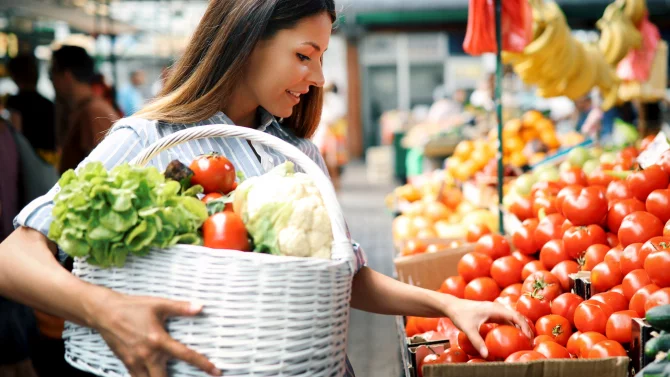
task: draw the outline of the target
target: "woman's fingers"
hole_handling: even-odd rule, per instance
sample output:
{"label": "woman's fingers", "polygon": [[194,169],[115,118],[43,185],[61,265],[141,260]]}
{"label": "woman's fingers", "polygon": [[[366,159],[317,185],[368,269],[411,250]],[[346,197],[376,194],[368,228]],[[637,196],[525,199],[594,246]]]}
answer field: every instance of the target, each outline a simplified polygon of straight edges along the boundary
{"label": "woman's fingers", "polygon": [[478,331],[478,327],[476,328],[471,328],[463,329],[463,331],[468,338],[472,344],[479,352],[481,356],[485,359],[488,355],[488,351],[485,344],[484,340],[481,336]]}
{"label": "woman's fingers", "polygon": [[190,349],[184,345],[171,338],[166,334],[161,343],[162,349],[171,356],[184,361],[208,373],[213,376],[221,376],[221,372],[204,356]]}
{"label": "woman's fingers", "polygon": [[202,311],[203,307],[201,304],[192,303],[184,301],[179,301],[164,299],[155,299],[155,306],[157,311],[162,318],[177,316],[192,316],[196,315]]}
{"label": "woman's fingers", "polygon": [[158,360],[158,361],[151,363],[147,363],[146,369],[147,367],[149,377],[168,377],[166,366],[167,363],[166,360]]}

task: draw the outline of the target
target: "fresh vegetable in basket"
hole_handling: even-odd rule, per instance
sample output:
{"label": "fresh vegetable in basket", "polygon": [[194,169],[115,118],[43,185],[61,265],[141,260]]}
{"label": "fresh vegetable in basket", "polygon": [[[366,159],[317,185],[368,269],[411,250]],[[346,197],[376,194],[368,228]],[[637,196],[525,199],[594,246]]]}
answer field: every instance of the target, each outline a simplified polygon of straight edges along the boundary
{"label": "fresh vegetable in basket", "polygon": [[212,153],[205,155],[200,155],[191,163],[190,168],[193,172],[192,183],[202,186],[206,194],[217,192],[227,194],[236,188],[237,184],[235,181],[237,176],[233,164],[225,157],[217,153]]}
{"label": "fresh vegetable in basket", "polygon": [[234,212],[241,216],[254,242],[257,251],[278,255],[322,258],[331,259],[331,246],[333,239],[330,220],[322,198],[318,189],[310,177],[302,173],[295,173],[293,163],[287,162],[276,167],[267,174],[247,179],[239,185],[234,194]]}
{"label": "fresh vegetable in basket", "polygon": [[108,172],[100,162],[93,162],[86,165],[77,173],[72,170],[65,172],[59,181],[61,190],[54,198],[53,218],[48,237],[57,243],[64,252],[73,257],[88,257],[88,263],[103,267],[124,266],[127,254],[146,255],[151,247],[164,248],[179,244],[202,244],[198,231],[208,216],[206,206],[195,196],[203,191],[199,185],[184,190],[180,182],[167,179],[154,167],[138,167],[125,164],[117,166]]}

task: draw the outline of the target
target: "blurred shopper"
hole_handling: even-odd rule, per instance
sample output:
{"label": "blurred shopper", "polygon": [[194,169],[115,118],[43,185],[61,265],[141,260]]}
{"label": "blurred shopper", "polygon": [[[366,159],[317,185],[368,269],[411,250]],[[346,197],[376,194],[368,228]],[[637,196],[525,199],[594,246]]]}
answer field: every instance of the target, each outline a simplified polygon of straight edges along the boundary
{"label": "blurred shopper", "polygon": [[123,113],[128,116],[132,115],[142,107],[144,103],[144,99],[140,89],[146,82],[145,73],[141,70],[136,70],[131,73],[131,84],[119,90],[117,94],[117,100]]}
{"label": "blurred shopper", "polygon": [[65,127],[59,171],[62,173],[77,166],[94,148],[102,139],[108,130],[119,117],[113,107],[105,100],[95,95],[91,84],[95,76],[93,60],[82,47],[64,46],[53,53],[52,59],[51,76],[56,94],[62,102]]}
{"label": "blurred shopper", "polygon": [[33,55],[20,55],[10,60],[8,67],[11,78],[19,88],[18,94],[9,98],[6,105],[11,115],[12,125],[21,131],[35,150],[46,159],[56,151],[55,121],[54,104],[37,92],[38,72],[38,63]]}
{"label": "blurred shopper", "polygon": [[118,117],[123,117],[124,115],[117,102],[116,97],[116,93],[114,87],[108,84],[103,74],[98,73],[95,74],[91,85],[92,85],[93,94],[98,97],[104,100],[113,107],[116,112]]}
{"label": "blurred shopper", "polygon": [[346,150],[346,106],[345,102],[339,94],[337,86],[333,83],[329,83],[324,86],[324,92],[323,105],[320,123],[312,139],[319,149],[328,169],[332,181],[335,188],[339,190],[340,182],[340,177],[343,171],[343,168],[347,161]]}

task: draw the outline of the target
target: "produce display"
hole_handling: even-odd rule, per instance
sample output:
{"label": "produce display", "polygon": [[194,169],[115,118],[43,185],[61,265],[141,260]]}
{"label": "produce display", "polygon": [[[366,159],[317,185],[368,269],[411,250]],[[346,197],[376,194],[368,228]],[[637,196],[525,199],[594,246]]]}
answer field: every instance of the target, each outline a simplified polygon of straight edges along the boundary
{"label": "produce display", "polygon": [[[498,361],[512,362],[564,358],[594,359],[627,355],[632,341],[632,323],[634,318],[645,318],[657,331],[645,350],[658,360],[640,372],[640,376],[665,376],[669,374],[670,324],[670,150],[662,153],[657,163],[642,169],[637,164],[637,156],[649,146],[652,138],[647,138],[637,147],[630,146],[617,151],[574,148],[559,166],[542,166],[535,171],[523,174],[510,184],[505,202],[507,210],[521,221],[520,226],[507,238],[489,230],[472,228],[469,241],[475,244],[458,262],[457,275],[446,277],[439,291],[464,299],[496,302],[522,314],[534,330],[535,338],[526,338],[517,328],[486,322],[479,331],[490,353],[484,361],[468,339],[446,318],[407,318],[405,332],[408,337],[418,336],[426,341],[449,340],[449,354],[467,355],[468,359],[437,355],[422,360],[421,364]],[[571,276],[579,272],[589,276],[591,296],[583,297],[571,292]]]}
{"label": "produce display", "polygon": [[293,163],[286,162],[264,175],[247,179],[236,173],[233,164],[222,155],[211,154],[197,157],[188,167],[176,160],[171,163],[163,175],[155,167],[141,167],[124,164],[107,171],[100,162],[89,163],[76,173],[72,170],[67,171],[59,181],[61,191],[54,197],[53,220],[48,235],[64,252],[73,257],[87,257],[88,263],[102,267],[123,267],[129,254],[144,256],[153,248],[166,248],[179,244],[203,245],[210,248],[260,252],[277,255],[324,258],[329,259],[332,240],[330,221],[320,194],[311,178],[301,173],[295,173]]}

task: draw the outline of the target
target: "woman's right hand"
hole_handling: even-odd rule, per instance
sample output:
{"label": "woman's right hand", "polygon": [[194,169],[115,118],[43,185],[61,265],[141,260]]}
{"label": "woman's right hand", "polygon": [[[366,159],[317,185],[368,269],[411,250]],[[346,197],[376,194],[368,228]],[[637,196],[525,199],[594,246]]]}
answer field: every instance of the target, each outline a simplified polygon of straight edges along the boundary
{"label": "woman's right hand", "polygon": [[168,360],[173,358],[183,360],[208,373],[213,376],[220,376],[221,372],[204,356],[186,347],[169,336],[164,326],[166,319],[173,316],[195,316],[202,310],[202,306],[180,301],[176,301],[152,297],[144,297],[125,295],[114,292],[108,291],[110,297],[106,297],[100,304],[99,309],[94,317],[93,327],[98,330],[111,349],[125,365],[132,377],[167,377],[166,365]]}

